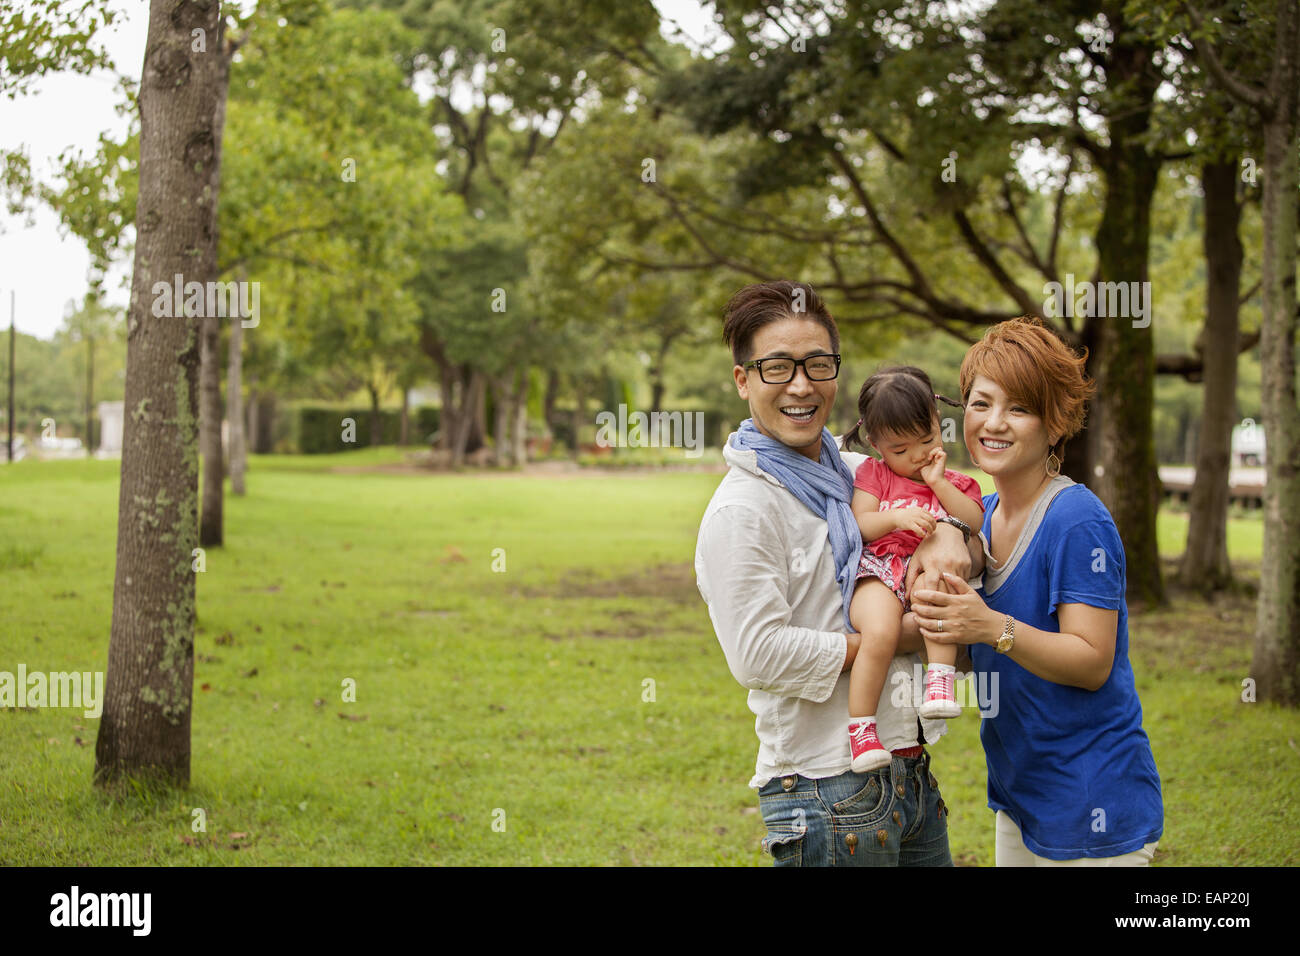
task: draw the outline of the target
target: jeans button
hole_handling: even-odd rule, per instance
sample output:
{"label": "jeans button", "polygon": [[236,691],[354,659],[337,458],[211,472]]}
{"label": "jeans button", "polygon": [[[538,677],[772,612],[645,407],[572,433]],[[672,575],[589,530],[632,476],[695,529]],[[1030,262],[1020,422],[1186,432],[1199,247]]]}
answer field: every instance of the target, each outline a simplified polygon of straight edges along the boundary
{"label": "jeans button", "polygon": [[905,796],[905,789],[904,784],[900,783],[896,785],[896,792],[900,798]]}
{"label": "jeans button", "polygon": [[796,785],[796,778],[793,776],[787,776],[782,779],[782,784],[783,788],[786,792],[793,790]]}

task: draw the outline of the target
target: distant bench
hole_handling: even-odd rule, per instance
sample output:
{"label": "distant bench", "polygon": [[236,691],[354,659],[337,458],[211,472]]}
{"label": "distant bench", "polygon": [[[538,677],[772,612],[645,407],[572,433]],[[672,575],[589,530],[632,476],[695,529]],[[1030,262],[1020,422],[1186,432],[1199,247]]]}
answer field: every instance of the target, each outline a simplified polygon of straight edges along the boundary
{"label": "distant bench", "polygon": [[[1266,471],[1262,468],[1232,468],[1229,472],[1229,500],[1251,508],[1262,508]],[[1188,466],[1160,466],[1158,470],[1163,496],[1168,499],[1185,502],[1189,500],[1196,469]]]}

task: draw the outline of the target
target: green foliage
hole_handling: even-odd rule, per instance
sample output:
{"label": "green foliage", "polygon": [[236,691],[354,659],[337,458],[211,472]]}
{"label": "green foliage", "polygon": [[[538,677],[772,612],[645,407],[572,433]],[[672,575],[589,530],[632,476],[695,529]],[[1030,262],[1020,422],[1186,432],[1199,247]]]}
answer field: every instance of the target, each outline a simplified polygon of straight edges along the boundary
{"label": "green foliage", "polygon": [[[305,404],[282,407],[281,414],[288,417],[289,450],[304,454],[322,454],[355,451],[371,447],[371,411],[370,407],[341,405],[328,407]],[[439,429],[439,409],[427,406],[409,410],[410,443],[414,445],[427,444],[427,439]],[[401,410],[380,408],[380,445],[396,445],[400,438]],[[352,441],[344,441],[346,419],[351,419]]]}
{"label": "green foliage", "polygon": [[104,0],[0,0],[0,94],[13,99],[28,92],[33,82],[51,72],[68,70],[79,73],[88,73],[99,68],[112,68],[113,64],[106,51],[94,43],[95,33],[113,23],[118,13]]}

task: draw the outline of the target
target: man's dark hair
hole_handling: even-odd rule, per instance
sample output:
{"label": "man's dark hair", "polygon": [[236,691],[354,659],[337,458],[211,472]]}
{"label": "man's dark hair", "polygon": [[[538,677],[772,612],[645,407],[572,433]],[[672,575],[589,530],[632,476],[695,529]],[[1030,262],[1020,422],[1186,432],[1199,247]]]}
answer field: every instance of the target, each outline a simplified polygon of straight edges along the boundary
{"label": "man's dark hair", "polygon": [[822,325],[829,333],[832,353],[839,353],[839,334],[835,321],[823,301],[811,286],[805,283],[786,280],[779,280],[746,286],[735,293],[726,305],[722,340],[730,347],[736,364],[742,364],[752,358],[752,340],[757,331],[769,323],[788,318],[810,319]]}

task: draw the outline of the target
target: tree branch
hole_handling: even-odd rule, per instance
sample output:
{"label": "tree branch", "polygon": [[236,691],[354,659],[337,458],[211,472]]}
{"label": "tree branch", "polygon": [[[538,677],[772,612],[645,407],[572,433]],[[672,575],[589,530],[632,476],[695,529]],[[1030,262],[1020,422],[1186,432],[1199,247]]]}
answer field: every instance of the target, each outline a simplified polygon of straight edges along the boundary
{"label": "tree branch", "polygon": [[1003,291],[1016,303],[1024,315],[1037,314],[1038,304],[1012,278],[1005,270],[992,252],[979,236],[963,210],[958,209],[953,212],[953,216],[962,237],[968,247]]}
{"label": "tree branch", "polygon": [[[1228,94],[1242,103],[1255,109],[1266,122],[1271,121],[1276,105],[1266,90],[1241,81],[1227,71],[1213,45],[1208,39],[1200,43],[1188,37],[1199,59]],[[1202,30],[1205,26],[1204,15],[1190,3],[1181,4],[1197,28]]]}

